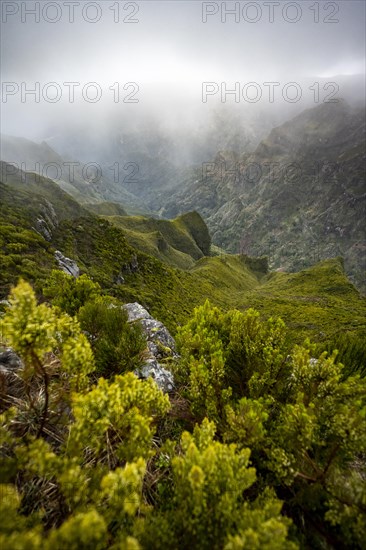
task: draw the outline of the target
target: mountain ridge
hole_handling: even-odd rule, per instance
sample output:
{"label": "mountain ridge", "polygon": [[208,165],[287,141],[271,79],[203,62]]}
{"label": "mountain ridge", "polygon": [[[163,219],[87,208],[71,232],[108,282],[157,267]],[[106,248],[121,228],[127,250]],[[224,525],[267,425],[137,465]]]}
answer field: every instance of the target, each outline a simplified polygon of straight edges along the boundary
{"label": "mountain ridge", "polygon": [[344,102],[338,104],[325,104],[303,112],[293,119],[272,130],[267,139],[260,143],[254,153],[241,156],[224,152],[219,153],[208,168],[208,172],[201,174],[197,171],[191,183],[169,198],[163,211],[163,215],[173,217],[194,205],[208,225],[214,243],[231,252],[242,251],[251,255],[269,255],[272,269],[298,270],[319,259],[344,255],[346,271],[362,291],[366,291],[363,256],[366,250],[366,241],[363,223],[365,216],[365,121],[363,109],[353,109]]}
{"label": "mountain ridge", "polygon": [[267,260],[238,255],[203,256],[191,266],[183,270],[168,265],[160,260],[137,249],[129,244],[124,231],[104,218],[85,211],[76,205],[67,214],[61,200],[77,204],[54,183],[44,180],[41,189],[49,188],[50,192],[58,188],[60,201],[55,211],[64,210],[64,217],[52,226],[48,235],[36,228],[35,223],[42,212],[44,197],[23,186],[0,184],[0,231],[1,239],[0,254],[3,267],[0,278],[0,298],[6,298],[10,288],[21,277],[33,283],[41,296],[43,287],[52,270],[58,268],[55,256],[56,249],[77,263],[81,274],[86,274],[101,285],[105,292],[124,302],[139,302],[161,320],[174,333],[179,325],[188,319],[194,307],[204,303],[207,298],[214,304],[225,309],[235,307],[241,311],[256,306],[266,319],[275,315],[284,316],[293,337],[299,341],[306,335],[317,341],[328,340],[344,329],[361,335],[366,333],[365,300],[347,279],[340,260],[329,260],[299,273],[269,273]]}

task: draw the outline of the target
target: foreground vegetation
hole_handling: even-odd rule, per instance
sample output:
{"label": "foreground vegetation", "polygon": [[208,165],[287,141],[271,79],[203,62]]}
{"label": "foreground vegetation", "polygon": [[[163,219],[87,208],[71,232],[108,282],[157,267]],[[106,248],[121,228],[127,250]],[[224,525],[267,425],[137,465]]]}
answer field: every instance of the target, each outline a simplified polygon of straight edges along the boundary
{"label": "foreground vegetation", "polygon": [[207,301],[178,332],[177,341],[181,357],[174,367],[177,388],[170,396],[164,395],[152,380],[139,381],[131,371],[140,362],[143,345],[138,330],[109,304],[116,300],[102,295],[100,286],[84,276],[76,281],[61,274],[52,276],[43,290],[53,304],[38,304],[30,284],[22,282],[11,292],[10,305],[1,321],[2,345],[12,347],[23,360],[24,368],[16,372],[16,389],[2,386],[1,399],[1,526],[0,543],[3,548],[106,549],[171,548],[280,549],[342,547],[361,548],[366,535],[365,522],[366,384],[360,374],[365,356],[358,362],[351,377],[333,354],[321,353],[309,341],[295,347],[283,321],[275,317],[262,322],[256,310],[224,312]]}
{"label": "foreground vegetation", "polygon": [[[24,183],[16,176],[0,186],[0,263],[0,309],[0,348],[13,348],[23,363],[0,368],[0,493],[0,547],[12,549],[158,549],[162,548],[293,549],[361,548],[366,535],[366,503],[365,300],[345,276],[341,257],[325,261],[298,273],[269,273],[267,259],[210,252],[208,231],[198,214],[188,214],[170,222],[125,216],[110,204],[98,210],[105,218],[86,210],[49,180],[27,175]],[[176,384],[170,395],[163,395],[153,380],[139,381],[132,372],[144,363],[146,342],[138,325],[128,322],[122,303],[138,301],[169,328],[176,338],[180,359],[170,358],[166,365],[173,371]],[[76,279],[58,270],[54,254],[56,249],[77,262],[81,275]]]}

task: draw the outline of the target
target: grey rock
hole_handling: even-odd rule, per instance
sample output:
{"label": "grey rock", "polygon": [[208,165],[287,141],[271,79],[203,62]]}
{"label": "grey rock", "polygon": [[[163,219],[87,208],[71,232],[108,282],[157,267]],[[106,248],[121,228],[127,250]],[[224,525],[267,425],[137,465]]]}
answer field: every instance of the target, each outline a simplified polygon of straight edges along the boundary
{"label": "grey rock", "polygon": [[139,267],[138,260],[136,255],[134,255],[129,263],[123,265],[122,271],[126,273],[134,273],[138,271]]}
{"label": "grey rock", "polygon": [[170,361],[175,360],[179,357],[176,351],[176,342],[162,322],[155,320],[144,307],[136,302],[123,305],[128,314],[128,321],[132,323],[139,322],[147,341],[147,347],[145,353],[146,359],[144,364],[138,369],[134,371],[139,378],[144,379],[152,377],[163,392],[169,392],[173,391],[175,386],[173,374],[161,364],[161,361],[168,360]]}
{"label": "grey rock", "polygon": [[9,307],[10,306],[10,302],[8,300],[4,299],[3,299],[1,300],[0,301],[0,309],[5,309]]}
{"label": "grey rock", "polygon": [[12,348],[6,348],[2,351],[0,351],[0,412],[2,412],[9,408],[13,403],[13,399],[18,399],[24,396],[26,389],[25,383],[19,375],[19,371],[24,368],[22,361]]}
{"label": "grey rock", "polygon": [[23,364],[19,356],[15,352],[12,348],[9,347],[4,349],[4,350],[0,352],[0,369],[11,371],[16,371],[23,368]]}
{"label": "grey rock", "polygon": [[174,381],[173,374],[169,371],[163,367],[154,359],[150,359],[140,368],[135,370],[135,374],[141,379],[153,378],[160,389],[165,393],[173,391],[174,387]]}
{"label": "grey rock", "polygon": [[128,315],[128,320],[129,322],[133,322],[137,320],[148,319],[152,319],[151,315],[148,312],[145,308],[138,303],[136,302],[132,303],[124,304],[123,308],[127,311]]}
{"label": "grey rock", "polygon": [[46,221],[42,218],[40,217],[41,218],[37,218],[35,225],[35,230],[44,237],[47,241],[51,241],[52,237],[52,234],[48,226]]}
{"label": "grey rock", "polygon": [[80,270],[76,262],[73,260],[64,256],[59,250],[55,251],[55,257],[57,261],[60,268],[66,273],[75,277],[76,279],[80,274]]}
{"label": "grey rock", "polygon": [[141,324],[145,333],[148,335],[148,339],[155,344],[159,345],[160,343],[160,348],[164,347],[170,349],[173,355],[175,351],[175,341],[165,326],[161,322],[151,318],[146,320],[145,318],[141,320]]}
{"label": "grey rock", "polygon": [[47,199],[44,199],[43,204],[40,204],[40,211],[42,215],[37,218],[34,229],[40,234],[48,241],[51,241],[52,237],[52,233],[58,225],[58,219],[53,206]]}
{"label": "grey rock", "polygon": [[123,273],[119,273],[116,278],[115,280],[115,284],[124,284],[125,282],[125,280],[122,274]]}
{"label": "grey rock", "polygon": [[41,206],[41,211],[47,222],[51,227],[53,229],[54,229],[58,226],[59,222],[54,208],[51,202],[46,199],[44,199],[44,204],[39,206]]}
{"label": "grey rock", "polygon": [[136,255],[134,255],[130,263],[130,267],[132,272],[134,272],[138,271],[139,267],[138,260]]}

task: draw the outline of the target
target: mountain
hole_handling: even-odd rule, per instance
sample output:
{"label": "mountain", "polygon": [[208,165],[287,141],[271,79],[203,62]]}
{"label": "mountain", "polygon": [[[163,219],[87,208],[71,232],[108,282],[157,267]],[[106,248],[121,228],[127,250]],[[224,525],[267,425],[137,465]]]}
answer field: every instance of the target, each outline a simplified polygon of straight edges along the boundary
{"label": "mountain", "polygon": [[[327,341],[346,330],[355,334],[366,334],[365,300],[346,278],[341,259],[329,260],[295,274],[269,272],[267,258],[251,258],[246,255],[223,254],[210,257],[209,235],[202,218],[196,213],[189,213],[172,222],[167,221],[132,218],[129,225],[125,217],[102,217],[87,211],[51,180],[31,174],[23,174],[19,181],[15,177],[10,181],[0,184],[0,260],[2,267],[0,274],[0,299],[6,298],[10,288],[21,277],[33,283],[39,295],[51,270],[58,267],[55,257],[56,250],[75,261],[79,269],[101,285],[104,291],[125,303],[138,301],[173,332],[190,317],[194,307],[204,303],[206,299],[226,310],[233,307],[243,310],[255,306],[265,318],[278,315],[283,316],[295,341],[301,341],[305,335],[319,342]],[[131,228],[134,223],[141,236],[150,227],[157,228],[176,255],[191,260],[181,269],[173,267],[174,261],[166,262],[155,256],[156,250],[152,249],[150,255],[129,243]],[[116,221],[127,227],[120,227]]]}
{"label": "mountain", "polygon": [[45,210],[53,211],[55,216],[60,220],[79,217],[83,215],[87,215],[87,211],[72,197],[50,178],[46,178],[33,172],[26,172],[16,168],[12,165],[6,162],[0,161],[0,181],[20,193],[15,195],[27,210],[29,214],[33,213],[39,215]]}
{"label": "mountain", "polygon": [[260,141],[277,122],[284,119],[283,115],[267,111],[261,116],[262,109],[249,109],[244,105],[226,105],[219,102],[205,112],[193,113],[188,107],[182,111],[184,115],[174,110],[164,114],[163,109],[138,112],[132,117],[111,115],[106,117],[108,121],[98,125],[91,120],[84,124],[77,121],[69,121],[61,127],[51,128],[48,134],[42,138],[65,159],[75,157],[85,163],[91,160],[101,165],[103,174],[116,176],[121,185],[145,205],[145,211],[158,213],[165,203],[167,192],[174,190],[185,180],[189,181],[193,168],[210,159],[218,150],[253,151]]}
{"label": "mountain", "polygon": [[84,207],[90,211],[98,215],[113,216],[128,216],[126,211],[121,204],[112,202],[104,201],[106,202],[94,203],[84,203]]}
{"label": "mountain", "polygon": [[296,271],[323,259],[339,256],[344,256],[346,272],[360,289],[366,291],[364,260],[366,249],[365,226],[365,201],[366,197],[365,174],[365,111],[360,108],[351,108],[344,100],[337,103],[326,103],[306,111],[271,131],[267,138],[261,142],[253,153],[241,155],[225,151],[218,153],[215,158],[193,174],[189,183],[179,186],[177,191],[169,196],[161,213],[167,217],[173,217],[194,207],[204,218],[211,232],[214,243],[232,252],[239,251],[256,256],[265,254],[269,256],[271,268]]}
{"label": "mountain", "polygon": [[[91,203],[95,204],[108,201],[122,204],[130,211],[138,213],[150,211],[141,200],[128,191],[121,183],[114,171],[106,165],[102,167],[93,157],[84,162],[70,156],[66,157],[60,155],[46,142],[36,143],[28,139],[1,134],[1,160],[13,165],[23,172],[33,172],[51,178],[56,181],[59,186],[81,203]],[[9,174],[16,171],[8,169]]]}
{"label": "mountain", "polygon": [[150,218],[139,216],[111,216],[107,218],[110,222],[123,230],[128,242],[136,248],[161,260],[172,266],[187,269],[193,266],[195,261],[210,254],[211,239],[206,224],[198,213],[192,212],[181,215],[174,220],[166,220]]}

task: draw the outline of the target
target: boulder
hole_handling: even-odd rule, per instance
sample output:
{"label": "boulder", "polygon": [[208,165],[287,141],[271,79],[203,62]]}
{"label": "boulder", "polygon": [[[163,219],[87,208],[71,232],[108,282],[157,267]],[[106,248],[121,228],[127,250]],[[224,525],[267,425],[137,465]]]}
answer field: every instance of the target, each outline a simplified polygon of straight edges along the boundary
{"label": "boulder", "polygon": [[55,256],[56,260],[57,261],[60,268],[61,269],[66,273],[76,278],[80,275],[80,270],[76,262],[73,260],[64,256],[60,251],[56,250],[55,252]]}
{"label": "boulder", "polygon": [[133,322],[137,320],[148,319],[152,319],[151,315],[148,312],[143,306],[136,302],[132,303],[124,304],[124,308],[127,312],[128,316],[128,320],[129,322]]}
{"label": "boulder", "polygon": [[133,273],[137,272],[139,269],[139,265],[138,260],[136,255],[133,255],[130,262],[123,265],[122,270],[122,272],[130,274]]}
{"label": "boulder", "polygon": [[137,376],[141,379],[153,378],[158,386],[163,392],[168,393],[174,390],[174,381],[173,374],[162,366],[156,359],[152,358],[148,359],[144,365],[135,371],[136,376]]}
{"label": "boulder", "polygon": [[120,284],[124,284],[125,282],[125,280],[121,272],[120,272],[115,279],[115,284],[120,285]]}
{"label": "boulder", "polygon": [[40,234],[48,241],[52,241],[52,234],[54,230],[59,224],[58,219],[53,206],[47,199],[43,199],[43,203],[39,204],[40,216],[36,220],[34,229]]}
{"label": "boulder", "polygon": [[161,322],[154,319],[144,307],[136,302],[123,305],[128,314],[128,322],[139,322],[147,341],[146,358],[145,362],[140,368],[135,370],[135,373],[139,378],[144,379],[151,377],[155,380],[160,389],[165,392],[170,392],[174,390],[174,378],[172,373],[166,367],[166,363],[163,367],[162,362],[167,363],[175,360],[179,357],[176,351],[175,339],[171,336],[167,328]]}

